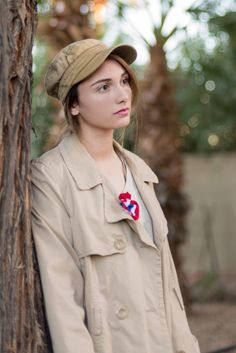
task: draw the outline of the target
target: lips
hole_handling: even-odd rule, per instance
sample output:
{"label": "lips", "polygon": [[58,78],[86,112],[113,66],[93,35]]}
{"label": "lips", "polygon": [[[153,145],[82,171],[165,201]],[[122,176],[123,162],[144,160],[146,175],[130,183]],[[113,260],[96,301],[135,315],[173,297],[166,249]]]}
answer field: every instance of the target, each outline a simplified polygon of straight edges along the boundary
{"label": "lips", "polygon": [[129,108],[124,108],[120,110],[114,113],[115,114],[117,114],[122,113],[120,114],[124,113],[128,113],[129,112]]}

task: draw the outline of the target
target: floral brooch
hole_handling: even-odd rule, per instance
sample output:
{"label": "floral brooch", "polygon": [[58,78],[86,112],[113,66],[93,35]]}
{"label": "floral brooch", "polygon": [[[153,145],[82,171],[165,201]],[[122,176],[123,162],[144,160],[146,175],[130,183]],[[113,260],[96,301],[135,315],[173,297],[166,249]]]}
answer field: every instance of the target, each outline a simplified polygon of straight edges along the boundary
{"label": "floral brooch", "polygon": [[130,214],[133,219],[136,220],[139,218],[139,205],[136,201],[131,199],[131,194],[128,192],[124,192],[126,193],[121,193],[119,196],[120,204],[126,211],[126,212]]}

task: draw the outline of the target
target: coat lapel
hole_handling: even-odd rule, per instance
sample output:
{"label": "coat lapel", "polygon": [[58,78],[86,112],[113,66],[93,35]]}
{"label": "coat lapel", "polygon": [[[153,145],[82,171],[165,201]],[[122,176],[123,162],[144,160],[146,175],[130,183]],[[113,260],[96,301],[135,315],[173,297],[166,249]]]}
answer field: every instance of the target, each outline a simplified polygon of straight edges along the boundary
{"label": "coat lapel", "polygon": [[[130,169],[138,189],[141,197],[151,217],[153,223],[154,241],[158,248],[166,238],[168,232],[167,223],[164,215],[153,189],[153,184],[159,183],[158,178],[148,165],[140,158],[136,155],[122,148],[118,143],[114,141],[114,146],[117,150],[122,156],[124,158]],[[137,228],[139,222],[135,223],[135,221],[132,223],[135,224]]]}
{"label": "coat lapel", "polygon": [[134,232],[138,235],[142,242],[150,246],[155,248],[155,246],[148,235],[146,235],[146,231],[143,226],[139,221],[135,221],[123,208],[120,204],[118,198],[117,198],[111,185],[108,183],[104,181],[103,187],[104,195],[104,210],[105,218],[108,223],[115,223],[120,221],[125,220]]}
{"label": "coat lapel", "polygon": [[135,181],[140,194],[152,220],[153,226],[153,230],[154,240],[157,247],[161,247],[161,246],[163,242],[166,238],[168,231],[167,224],[166,220],[159,203],[156,197],[154,190],[145,182],[140,181],[140,179],[135,175],[133,175]]}
{"label": "coat lapel", "polygon": [[75,134],[73,133],[63,138],[63,139],[59,145],[59,149],[65,163],[68,169],[75,181],[78,186],[80,190],[87,190],[92,188],[103,183],[102,177],[97,168],[95,162],[91,156]]}
{"label": "coat lapel", "polygon": [[108,223],[113,223],[118,222],[122,220],[128,220],[132,221],[133,220],[131,216],[124,210],[120,204],[119,200],[114,191],[111,184],[106,180],[105,179],[103,183],[104,201],[104,210],[105,218]]}

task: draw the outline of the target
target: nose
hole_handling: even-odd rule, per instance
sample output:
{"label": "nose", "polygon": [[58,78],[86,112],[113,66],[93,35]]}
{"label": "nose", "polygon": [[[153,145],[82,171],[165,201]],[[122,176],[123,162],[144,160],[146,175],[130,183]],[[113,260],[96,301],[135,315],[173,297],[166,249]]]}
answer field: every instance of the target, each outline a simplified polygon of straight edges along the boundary
{"label": "nose", "polygon": [[127,103],[131,97],[131,90],[129,86],[125,86],[119,85],[118,86],[116,90],[116,99],[117,103]]}

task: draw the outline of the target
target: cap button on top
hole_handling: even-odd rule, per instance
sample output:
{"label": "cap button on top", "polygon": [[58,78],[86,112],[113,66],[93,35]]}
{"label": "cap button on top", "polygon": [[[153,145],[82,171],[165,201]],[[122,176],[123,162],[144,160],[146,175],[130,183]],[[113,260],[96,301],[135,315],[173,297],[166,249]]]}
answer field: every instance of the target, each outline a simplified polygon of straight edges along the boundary
{"label": "cap button on top", "polygon": [[124,250],[126,247],[126,243],[122,236],[117,236],[114,241],[114,247],[118,250]]}

